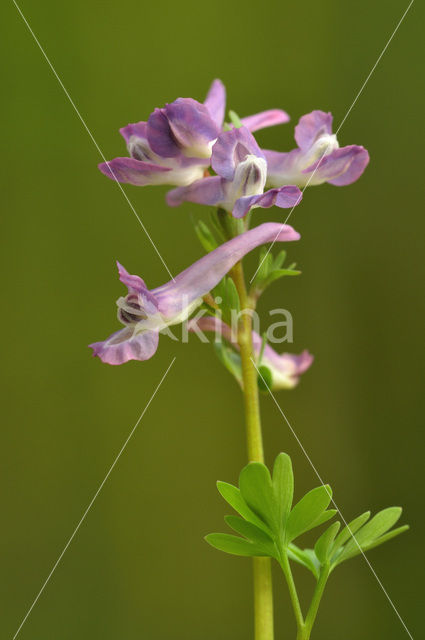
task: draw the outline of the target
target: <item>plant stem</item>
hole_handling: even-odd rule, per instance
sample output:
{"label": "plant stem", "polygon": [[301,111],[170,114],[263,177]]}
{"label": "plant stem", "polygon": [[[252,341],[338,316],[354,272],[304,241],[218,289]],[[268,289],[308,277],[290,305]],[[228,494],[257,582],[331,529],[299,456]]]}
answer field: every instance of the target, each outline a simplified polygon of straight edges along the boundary
{"label": "plant stem", "polygon": [[305,624],[296,588],[287,554],[284,552],[280,563],[288,586],[290,597],[294,612],[297,625],[297,640],[306,640],[308,636],[305,636]]}
{"label": "plant stem", "polygon": [[314,592],[310,607],[306,617],[305,624],[305,634],[301,638],[301,640],[309,640],[312,628],[315,621],[318,610],[320,603],[329,574],[329,568],[325,567],[322,570]]}
{"label": "plant stem", "polygon": [[[242,263],[238,262],[230,273],[238,292],[241,308],[241,313],[239,317],[237,338],[240,350],[242,372],[248,457],[250,461],[264,462],[264,456],[261,425],[257,373],[254,363],[254,358],[252,342],[252,305],[248,297]],[[255,633],[255,640],[274,640],[273,601],[271,562],[271,558],[253,557]]]}

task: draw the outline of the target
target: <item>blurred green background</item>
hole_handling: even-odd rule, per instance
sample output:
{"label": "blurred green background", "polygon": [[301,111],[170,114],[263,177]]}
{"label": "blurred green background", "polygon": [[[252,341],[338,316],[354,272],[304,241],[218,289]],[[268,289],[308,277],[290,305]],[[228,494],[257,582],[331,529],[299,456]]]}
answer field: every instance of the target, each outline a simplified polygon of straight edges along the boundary
{"label": "blurred green background", "polygon": [[[11,1],[3,4],[2,191],[5,201],[2,223],[3,299],[1,472],[1,638],[11,638],[172,358],[175,364],[19,635],[24,639],[245,640],[252,637],[250,561],[221,555],[203,543],[203,534],[222,529],[226,508],[215,489],[215,479],[234,481],[245,461],[244,429],[240,392],[231,378],[220,366],[211,349],[194,338],[185,346],[162,337],[157,355],[151,361],[110,368],[91,358],[86,345],[116,330],[115,299],[124,292],[116,276],[115,258],[155,287],[169,278],[117,186],[98,172],[99,155]],[[423,142],[418,141],[425,106],[419,62],[423,41],[423,15],[415,3],[339,134],[340,144],[364,144],[372,160],[362,180],[347,188],[310,188],[290,221],[303,238],[289,247],[289,257],[303,269],[303,276],[278,282],[261,301],[264,319],[269,308],[282,305],[293,313],[295,341],[287,350],[311,349],[317,360],[296,391],[279,393],[279,402],[323,478],[334,486],[336,500],[347,520],[366,509],[403,504],[411,532],[370,554],[369,559],[413,635],[418,637],[422,615],[419,591],[423,582],[423,373],[424,261],[422,255],[425,222],[419,198],[423,177]],[[147,117],[153,108],[182,95],[203,99],[213,77],[221,77],[228,88],[228,105],[243,116],[270,107],[284,107],[292,117],[291,124],[259,133],[258,140],[266,147],[291,148],[295,121],[311,109],[331,110],[338,126],[406,7],[408,2],[221,2],[169,2],[153,3],[74,0],[70,3],[21,1],[24,13],[107,158],[126,154],[118,127]],[[342,566],[331,579],[314,636],[315,640],[402,639],[408,636],[363,559]],[[125,189],[173,274],[201,256],[190,218],[207,215],[200,207],[166,208],[163,188]],[[267,461],[284,449],[293,457],[298,495],[317,484],[317,478],[270,397],[262,398]],[[282,577],[276,572],[276,638],[296,637]],[[256,220],[282,220],[282,211],[257,211]],[[309,576],[295,572],[307,590],[312,587]]]}

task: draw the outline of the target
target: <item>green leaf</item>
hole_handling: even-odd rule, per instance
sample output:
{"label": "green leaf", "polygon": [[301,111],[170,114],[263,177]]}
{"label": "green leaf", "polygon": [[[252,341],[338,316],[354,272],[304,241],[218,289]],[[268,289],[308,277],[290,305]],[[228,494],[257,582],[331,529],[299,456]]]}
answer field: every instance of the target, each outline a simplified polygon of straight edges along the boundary
{"label": "green leaf", "polygon": [[302,550],[295,545],[296,544],[290,543],[287,549],[288,557],[292,560],[300,564],[311,571],[316,579],[320,578],[319,577],[319,572],[320,566],[318,569],[317,565],[309,552],[310,550]]}
{"label": "green leaf", "polygon": [[290,542],[303,533],[323,523],[324,512],[329,504],[332,496],[330,485],[323,485],[308,492],[295,506],[288,517],[286,533],[286,541]]}
{"label": "green leaf", "polygon": [[272,487],[272,483],[269,471],[264,464],[257,462],[251,462],[242,469],[239,478],[239,487],[243,498],[251,510],[255,512],[271,529],[274,533],[277,529],[276,504]]}
{"label": "green leaf", "polygon": [[239,489],[233,485],[218,480],[217,485],[218,490],[226,502],[246,520],[250,522],[269,534],[271,533],[269,528],[248,506],[243,498]]}
{"label": "green leaf", "polygon": [[334,522],[319,538],[315,544],[314,551],[320,563],[324,565],[328,561],[332,548],[335,537],[339,530],[340,526],[340,522]]}
{"label": "green leaf", "polygon": [[207,225],[201,220],[195,225],[195,231],[198,238],[201,244],[206,251],[210,252],[217,248],[218,244],[212,233]]}
{"label": "green leaf", "polygon": [[286,524],[292,506],[294,486],[294,479],[291,460],[289,456],[284,453],[280,453],[275,460],[272,477],[272,483],[277,505],[277,513],[279,526],[283,528]]}
{"label": "green leaf", "polygon": [[216,533],[205,535],[205,540],[212,546],[217,549],[230,554],[241,556],[266,556],[268,555],[263,548],[237,536],[234,536],[230,534]]}
{"label": "green leaf", "polygon": [[397,522],[401,515],[402,509],[398,507],[390,507],[379,512],[366,524],[358,530],[357,534],[349,540],[336,560],[336,565],[361,553],[365,548],[374,543],[377,538],[384,534]]}
{"label": "green leaf", "polygon": [[228,110],[230,111],[228,112],[231,123],[233,124],[235,128],[239,128],[243,126],[243,124],[241,120],[236,112],[232,110]]}
{"label": "green leaf", "polygon": [[238,292],[235,284],[231,278],[226,278],[226,301],[228,309],[235,309],[239,314],[240,308],[240,302]]}
{"label": "green leaf", "polygon": [[300,275],[302,271],[291,269],[276,269],[269,274],[264,280],[263,287],[268,286],[273,282],[285,276],[293,276]]}
{"label": "green leaf", "polygon": [[225,522],[235,531],[254,543],[263,548],[264,551],[271,557],[277,557],[277,550],[271,537],[261,529],[255,525],[237,516],[229,515],[231,516],[225,516]]}
{"label": "green leaf", "polygon": [[357,532],[368,520],[370,516],[370,510],[362,514],[353,520],[344,527],[336,538],[334,543],[332,552],[335,553],[353,536],[351,535]]}
{"label": "green leaf", "polygon": [[217,356],[221,362],[226,368],[235,378],[242,387],[242,377],[241,360],[239,355],[231,348],[226,345],[222,342],[214,342],[214,348]]}
{"label": "green leaf", "polygon": [[392,530],[385,534],[380,536],[379,538],[368,544],[364,546],[363,551],[367,551],[372,549],[376,547],[406,531],[410,529],[409,525],[404,525]]}
{"label": "green leaf", "polygon": [[275,257],[274,259],[273,266],[272,270],[276,270],[281,268],[285,261],[287,253],[286,250],[281,250]]}

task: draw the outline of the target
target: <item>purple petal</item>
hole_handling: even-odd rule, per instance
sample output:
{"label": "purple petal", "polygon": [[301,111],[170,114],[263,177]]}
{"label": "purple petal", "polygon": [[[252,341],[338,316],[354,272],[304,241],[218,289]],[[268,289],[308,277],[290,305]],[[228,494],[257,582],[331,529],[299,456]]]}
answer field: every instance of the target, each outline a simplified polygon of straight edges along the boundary
{"label": "purple petal", "polygon": [[297,205],[302,200],[302,194],[298,187],[290,185],[268,190],[264,194],[242,197],[237,200],[233,209],[232,214],[235,218],[242,218],[248,213],[251,208],[255,207],[268,208],[275,205],[281,208],[291,208]]}
{"label": "purple petal", "polygon": [[90,344],[89,347],[93,349],[93,356],[97,356],[105,363],[113,365],[117,365],[122,364],[130,360],[137,360],[142,361],[150,359],[156,351],[158,346],[159,336],[158,332],[154,331],[148,331],[134,335],[134,331],[132,327],[126,327],[110,336],[106,341]]}
{"label": "purple petal", "polygon": [[369,155],[366,149],[355,145],[351,145],[334,150],[331,154],[326,155],[310,166],[303,171],[304,174],[314,172],[314,181],[328,181],[338,186],[342,186],[353,182],[358,179],[366,167],[369,161]]}
{"label": "purple petal", "polygon": [[99,164],[98,167],[102,173],[111,179],[123,183],[127,183],[139,186],[158,183],[166,183],[165,174],[172,169],[141,161],[131,158],[119,157],[107,162]]}
{"label": "purple petal", "polygon": [[305,115],[300,118],[299,122],[295,128],[295,139],[298,147],[304,151],[307,151],[313,144],[318,137],[325,134],[332,134],[332,125],[333,117],[331,113],[326,113],[319,110],[315,110],[310,113]]}
{"label": "purple petal", "polygon": [[204,103],[208,110],[211,117],[219,128],[221,129],[224,119],[226,100],[226,90],[221,80],[215,79],[211,85]]}
{"label": "purple petal", "polygon": [[261,112],[241,119],[242,124],[252,132],[265,128],[285,123],[291,120],[289,116],[284,110],[274,109]]}
{"label": "purple petal", "polygon": [[180,98],[165,107],[165,111],[172,134],[177,142],[183,153],[185,153],[190,157],[209,157],[211,152],[209,143],[216,139],[219,133],[219,129],[211,117],[209,112],[206,106],[190,98]]}
{"label": "purple petal", "polygon": [[[344,186],[353,183],[361,176],[369,162],[369,153],[363,146],[354,146],[353,144],[352,149],[354,150],[351,157],[351,161],[344,172],[337,177],[329,180],[330,183],[337,186]],[[348,148],[346,147],[342,149]]]}
{"label": "purple petal", "polygon": [[129,124],[119,130],[127,144],[132,136],[145,140],[147,140],[147,123],[143,121],[137,123]]}
{"label": "purple petal", "polygon": [[177,157],[182,152],[173,135],[172,132],[165,109],[160,109],[156,108],[149,118],[147,124],[147,139],[152,150],[158,155],[165,158]]}
{"label": "purple petal", "polygon": [[300,236],[291,226],[275,223],[264,223],[228,241],[199,260],[175,277],[175,279],[160,287],[151,291],[158,303],[158,309],[165,317],[169,318],[180,313],[215,287],[218,283],[234,265],[248,253],[260,245],[270,242],[281,242],[298,240]]}
{"label": "purple petal", "polygon": [[210,205],[216,205],[224,200],[223,179],[218,176],[211,176],[199,180],[186,187],[180,187],[172,190],[167,193],[166,198],[168,205],[174,207],[181,205],[185,201],[201,204]]}
{"label": "purple petal", "polygon": [[236,165],[243,161],[247,155],[255,155],[259,157],[264,158],[263,154],[255,139],[245,126],[238,128],[234,128],[221,134],[214,145],[212,151],[211,163],[212,167],[217,174],[229,180],[233,180]]}
{"label": "purple petal", "polygon": [[154,296],[147,288],[143,279],[136,275],[129,274],[125,268],[117,261],[117,265],[119,274],[119,279],[128,289],[129,294],[133,293],[137,294],[145,312],[148,316],[156,314],[158,310],[157,302]]}

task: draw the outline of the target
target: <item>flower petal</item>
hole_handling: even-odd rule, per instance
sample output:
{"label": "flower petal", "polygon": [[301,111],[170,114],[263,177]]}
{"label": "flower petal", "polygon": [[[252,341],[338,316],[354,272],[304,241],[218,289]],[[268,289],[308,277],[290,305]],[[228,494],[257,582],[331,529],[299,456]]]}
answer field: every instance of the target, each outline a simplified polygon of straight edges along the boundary
{"label": "flower petal", "polygon": [[232,214],[235,218],[240,218],[245,216],[251,208],[255,207],[268,208],[275,205],[281,208],[291,208],[297,205],[302,200],[302,194],[298,187],[290,185],[268,190],[264,194],[242,197],[237,200],[233,209]]}
{"label": "flower petal", "polygon": [[234,265],[248,253],[260,245],[270,242],[281,242],[298,240],[301,236],[290,226],[277,223],[264,223],[230,240],[203,257],[166,284],[151,291],[157,301],[159,310],[166,319],[181,313],[184,309],[189,307],[216,286]]}
{"label": "flower petal", "polygon": [[93,350],[93,356],[97,356],[104,362],[113,365],[117,365],[122,364],[130,360],[137,360],[142,361],[150,359],[156,351],[158,346],[159,336],[158,332],[154,331],[147,331],[142,333],[134,334],[134,329],[130,326],[125,328],[111,335],[107,340],[89,345]]}
{"label": "flower petal", "polygon": [[333,117],[331,113],[326,113],[320,110],[316,110],[301,117],[295,129],[295,139],[298,146],[302,151],[307,151],[314,143],[319,136],[326,134],[332,134],[332,125]]}
{"label": "flower petal", "polygon": [[[165,112],[173,139],[176,141],[183,154],[192,157],[200,157],[205,158],[211,156],[211,142],[215,140],[219,133],[219,129],[213,120],[206,106],[191,98],[179,98],[171,104],[166,105],[164,112]],[[156,151],[152,143],[151,137],[149,137],[149,142],[154,151]]]}
{"label": "flower petal", "polygon": [[166,174],[172,170],[166,167],[137,160],[133,158],[119,157],[107,162],[99,164],[98,167],[102,173],[111,179],[123,183],[127,183],[139,186],[151,184],[167,184]]}
{"label": "flower petal", "polygon": [[[344,172],[334,179],[329,179],[330,183],[336,186],[344,186],[353,183],[361,176],[369,162],[369,153],[364,147],[352,145],[353,151],[352,158],[350,163]],[[341,150],[348,148],[346,147]]]}
{"label": "flower petal", "polygon": [[141,121],[141,122],[129,124],[127,126],[120,128],[120,132],[127,144],[132,136],[145,140],[147,140],[147,122]]}
{"label": "flower petal", "polygon": [[244,160],[247,155],[255,155],[264,159],[264,155],[257,143],[255,139],[246,127],[234,128],[221,134],[215,143],[212,150],[211,165],[215,172],[228,180],[232,180],[234,176],[236,165]]}
{"label": "flower petal", "polygon": [[165,109],[160,109],[156,108],[149,118],[147,124],[147,139],[152,150],[158,155],[165,158],[175,157],[181,155],[181,149],[174,138]]}
{"label": "flower petal", "polygon": [[167,205],[174,207],[181,205],[185,201],[201,204],[210,205],[215,205],[224,201],[223,180],[220,176],[211,176],[196,181],[186,187],[179,187],[168,192],[166,196]]}
{"label": "flower petal", "polygon": [[204,103],[208,110],[211,117],[219,128],[221,129],[224,120],[226,100],[226,90],[221,80],[215,79],[211,85]]}
{"label": "flower petal", "polygon": [[369,162],[369,154],[365,148],[355,145],[351,145],[334,150],[331,154],[327,155],[303,171],[304,174],[310,173],[314,173],[313,184],[321,183],[327,181],[338,186],[343,186],[352,183],[360,177]]}
{"label": "flower petal", "polygon": [[273,109],[271,110],[267,110],[241,119],[242,124],[252,132],[265,128],[285,123],[289,121],[290,117],[285,111],[277,109]]}

